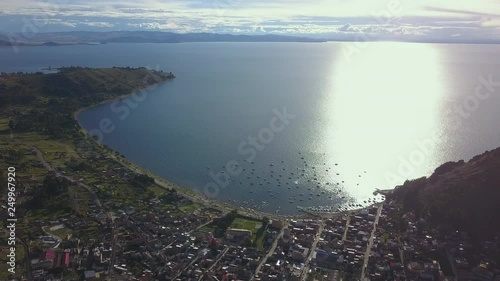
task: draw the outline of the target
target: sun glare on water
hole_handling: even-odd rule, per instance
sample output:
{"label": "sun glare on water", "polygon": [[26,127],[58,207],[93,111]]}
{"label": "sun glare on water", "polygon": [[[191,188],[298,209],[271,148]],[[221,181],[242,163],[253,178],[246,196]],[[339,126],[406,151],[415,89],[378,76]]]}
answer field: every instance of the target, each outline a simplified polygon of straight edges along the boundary
{"label": "sun glare on water", "polygon": [[[377,188],[389,188],[385,175],[390,172],[394,173],[398,166],[399,157],[410,150],[415,141],[427,137],[435,130],[438,120],[438,106],[442,95],[438,53],[431,45],[383,42],[385,43],[370,43],[347,59],[340,57],[340,61],[333,62],[335,66],[331,92],[325,103],[326,121],[325,132],[323,141],[326,154],[330,156],[330,166],[338,165],[339,177],[344,180],[346,189],[355,197],[367,197]],[[421,176],[420,171],[415,171],[415,176]],[[366,166],[371,169],[365,174]]]}

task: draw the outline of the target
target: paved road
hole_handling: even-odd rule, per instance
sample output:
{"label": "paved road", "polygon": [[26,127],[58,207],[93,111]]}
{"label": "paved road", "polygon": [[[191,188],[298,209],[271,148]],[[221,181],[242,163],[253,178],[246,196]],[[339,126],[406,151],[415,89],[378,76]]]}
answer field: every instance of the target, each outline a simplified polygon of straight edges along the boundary
{"label": "paved road", "polygon": [[60,244],[63,239],[60,237],[54,234],[48,232],[45,228],[46,227],[42,227],[43,232],[48,235],[56,239],[57,240],[58,240],[57,244],[52,248],[58,248]]}
{"label": "paved road", "polygon": [[259,264],[256,269],[253,275],[251,276],[250,281],[253,281],[255,277],[260,271],[262,267],[270,256],[273,254],[281,237],[282,237],[284,233],[284,229],[288,226],[284,225],[276,237],[271,247],[265,256],[264,256]]}
{"label": "paved road", "polygon": [[35,152],[37,155],[39,159],[39,160],[47,170],[51,171],[55,171],[53,167],[49,164],[48,163],[44,158],[43,153],[37,148],[33,146],[29,145]]}
{"label": "paved road", "polygon": [[114,275],[114,266],[116,258],[116,250],[115,252],[117,239],[117,234],[115,230],[115,227],[113,217],[108,214],[108,218],[109,218],[111,222],[110,224],[112,233],[111,234],[112,239],[111,246],[112,252],[111,250],[110,260],[108,268],[109,277],[112,278]]}
{"label": "paved road", "polygon": [[452,268],[453,274],[455,275],[454,277],[454,281],[457,281],[458,279],[458,273],[455,262],[453,256],[448,250],[449,249],[445,248],[446,254],[449,262]]}
{"label": "paved road", "polygon": [[345,229],[344,234],[342,238],[342,241],[345,241],[347,238],[348,231],[350,223],[351,218],[349,215],[346,220]]}
{"label": "paved road", "polygon": [[198,281],[202,281],[205,273],[211,271],[220,261],[228,251],[229,251],[230,247],[226,246],[217,259],[208,269],[203,272],[198,279]]}
{"label": "paved road", "polygon": [[368,243],[364,258],[363,267],[362,265],[361,281],[365,280],[366,270],[371,252],[371,251],[373,244],[373,240],[375,235],[376,227],[377,227],[381,212],[383,207],[383,203],[382,203],[377,210],[377,212],[374,223],[373,222],[373,227]]}
{"label": "paved road", "polygon": [[310,263],[312,259],[312,257],[316,249],[316,248],[324,229],[324,223],[325,222],[321,221],[317,234],[310,249],[309,254],[304,264],[304,268],[301,274],[300,281],[305,281],[307,278],[310,266]]}

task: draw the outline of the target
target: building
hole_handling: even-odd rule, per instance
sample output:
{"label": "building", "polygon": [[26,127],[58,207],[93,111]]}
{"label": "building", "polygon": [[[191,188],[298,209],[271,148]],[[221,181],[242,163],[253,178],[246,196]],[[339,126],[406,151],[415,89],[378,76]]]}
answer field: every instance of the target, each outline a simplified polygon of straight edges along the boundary
{"label": "building", "polygon": [[250,238],[252,237],[252,233],[250,230],[242,229],[229,228],[226,232],[226,240],[236,243],[241,243],[246,240],[244,239]]}

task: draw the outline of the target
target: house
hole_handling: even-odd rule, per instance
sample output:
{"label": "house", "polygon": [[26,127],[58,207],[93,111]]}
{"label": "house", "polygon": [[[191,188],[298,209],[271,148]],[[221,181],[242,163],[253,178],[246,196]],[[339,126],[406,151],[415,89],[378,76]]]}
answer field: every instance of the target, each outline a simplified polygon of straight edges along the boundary
{"label": "house", "polygon": [[229,228],[226,232],[226,239],[232,242],[242,243],[244,240],[252,236],[252,232],[250,230],[242,229]]}
{"label": "house", "polygon": [[299,245],[297,245],[293,247],[292,255],[292,259],[300,262],[304,262],[307,258],[309,252],[309,248],[304,247]]}
{"label": "house", "polygon": [[277,229],[281,229],[283,227],[283,223],[281,221],[277,220],[270,220],[269,225],[271,227]]}
{"label": "house", "polygon": [[84,280],[89,281],[97,280],[96,272],[93,270],[87,270],[85,271],[84,272]]}

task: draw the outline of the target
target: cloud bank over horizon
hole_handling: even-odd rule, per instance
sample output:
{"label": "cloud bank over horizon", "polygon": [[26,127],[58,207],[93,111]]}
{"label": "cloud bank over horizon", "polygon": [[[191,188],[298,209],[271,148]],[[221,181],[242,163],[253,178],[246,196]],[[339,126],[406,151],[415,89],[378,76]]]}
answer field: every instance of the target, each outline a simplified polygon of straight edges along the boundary
{"label": "cloud bank over horizon", "polygon": [[35,28],[37,32],[81,31],[105,31],[126,30],[165,31],[181,33],[201,32],[239,34],[272,34],[305,36],[314,38],[375,40],[380,39],[418,41],[443,41],[448,40],[473,42],[496,41],[500,40],[500,1],[492,0],[467,1],[463,0],[351,0],[319,0],[313,1],[291,0],[276,0],[272,2],[261,0],[147,0],[142,2],[127,0],[106,0],[102,1],[90,0],[4,0],[0,14],[0,32],[25,32]]}

